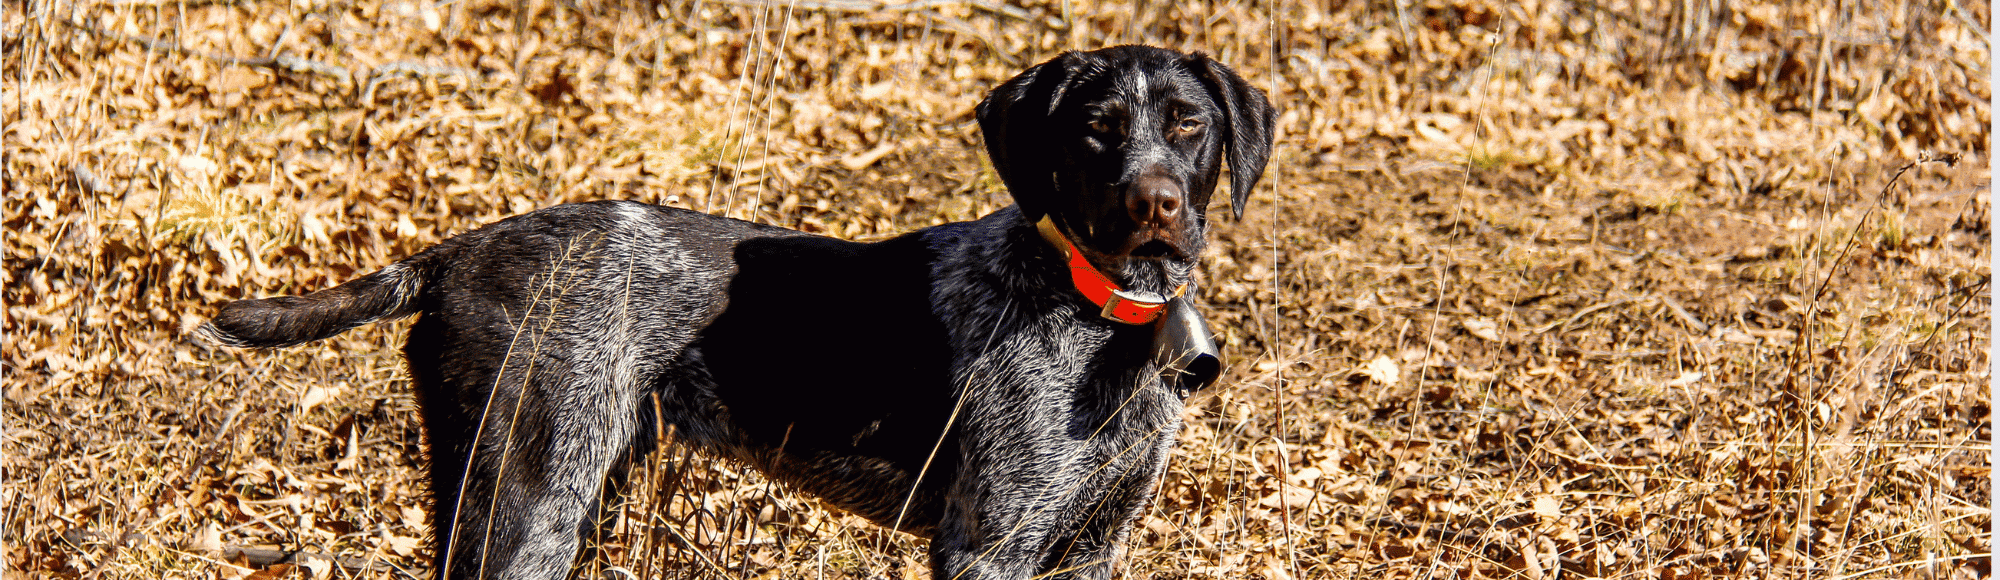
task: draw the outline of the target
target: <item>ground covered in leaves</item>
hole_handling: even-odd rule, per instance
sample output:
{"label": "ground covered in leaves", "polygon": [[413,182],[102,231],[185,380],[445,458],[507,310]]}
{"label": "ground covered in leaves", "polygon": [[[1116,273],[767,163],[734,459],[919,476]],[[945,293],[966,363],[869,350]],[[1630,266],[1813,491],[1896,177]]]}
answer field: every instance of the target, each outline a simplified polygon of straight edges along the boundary
{"label": "ground covered in leaves", "polygon": [[[405,322],[279,352],[219,351],[186,334],[221,301],[326,288],[489,220],[562,202],[612,198],[645,200],[862,240],[983,214],[1010,202],[981,155],[971,110],[986,88],[1062,50],[1137,41],[1212,53],[1269,90],[1283,113],[1277,154],[1243,221],[1220,220],[1202,291],[1229,358],[1224,385],[1191,401],[1180,453],[1124,564],[1132,578],[1625,578],[1982,577],[1990,574],[1990,13],[1983,2],[1770,3],[1615,1],[1244,2],[740,0],[523,0],[65,1],[8,2],[0,19],[4,87],[4,433],[0,435],[0,522],[9,577],[412,577],[428,573],[420,427],[396,351]],[[670,445],[663,449],[594,565],[656,576],[923,578],[922,546]]]}

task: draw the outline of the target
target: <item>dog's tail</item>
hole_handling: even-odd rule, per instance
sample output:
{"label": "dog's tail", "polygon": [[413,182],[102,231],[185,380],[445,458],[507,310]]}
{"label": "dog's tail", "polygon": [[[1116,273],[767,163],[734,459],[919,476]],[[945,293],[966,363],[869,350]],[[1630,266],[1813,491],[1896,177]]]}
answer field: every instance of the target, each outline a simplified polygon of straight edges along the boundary
{"label": "dog's tail", "polygon": [[400,318],[416,313],[419,308],[419,298],[437,261],[440,248],[434,248],[378,271],[331,288],[304,295],[233,301],[223,306],[215,317],[197,329],[195,334],[225,346],[264,348],[290,346],[331,337],[367,323]]}

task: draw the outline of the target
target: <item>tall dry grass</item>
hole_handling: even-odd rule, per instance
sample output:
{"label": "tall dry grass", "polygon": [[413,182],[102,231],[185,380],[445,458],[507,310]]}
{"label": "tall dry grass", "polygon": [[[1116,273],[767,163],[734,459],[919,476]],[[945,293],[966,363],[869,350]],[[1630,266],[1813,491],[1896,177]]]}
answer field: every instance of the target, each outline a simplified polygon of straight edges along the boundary
{"label": "tall dry grass", "polygon": [[[1283,112],[1278,153],[1245,221],[1219,221],[1203,292],[1230,360],[1225,386],[1192,402],[1179,455],[1126,560],[1130,577],[1747,577],[1982,577],[1990,573],[1990,10],[1985,4],[1641,2],[968,2],[877,4],[842,0],[613,2],[300,0],[289,3],[28,0],[0,7],[0,73],[4,73],[5,391],[0,508],[8,574],[29,577],[404,576],[425,574],[420,431],[396,353],[400,323],[282,352],[218,351],[185,335],[222,300],[326,288],[485,221],[569,200],[635,198],[862,240],[985,213],[1009,202],[981,155],[970,109],[986,88],[1059,50],[1137,41],[1213,53],[1268,89]],[[856,522],[742,470],[662,447],[593,565],[644,574],[740,577],[921,577],[921,544]]]}

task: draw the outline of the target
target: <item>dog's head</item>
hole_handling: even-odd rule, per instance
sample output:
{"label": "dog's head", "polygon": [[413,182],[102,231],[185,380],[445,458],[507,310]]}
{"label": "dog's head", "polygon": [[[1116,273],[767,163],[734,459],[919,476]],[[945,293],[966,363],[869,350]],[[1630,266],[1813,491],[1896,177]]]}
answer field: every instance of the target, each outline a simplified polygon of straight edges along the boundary
{"label": "dog's head", "polygon": [[990,159],[1029,221],[1049,216],[1098,268],[1127,283],[1158,292],[1182,281],[1205,245],[1208,205],[1226,155],[1231,171],[1231,205],[1238,219],[1269,158],[1275,113],[1263,93],[1222,64],[1202,55],[1144,46],[1120,46],[1088,52],[1070,52],[1033,67],[993,90],[977,109]]}

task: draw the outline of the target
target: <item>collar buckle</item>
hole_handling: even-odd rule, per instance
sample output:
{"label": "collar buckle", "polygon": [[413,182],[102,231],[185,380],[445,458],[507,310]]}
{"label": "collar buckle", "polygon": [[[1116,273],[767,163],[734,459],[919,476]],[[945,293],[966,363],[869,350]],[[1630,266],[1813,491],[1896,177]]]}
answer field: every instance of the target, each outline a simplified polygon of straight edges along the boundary
{"label": "collar buckle", "polygon": [[1131,291],[1120,289],[1113,289],[1109,297],[1104,301],[1100,314],[1104,318],[1129,324],[1141,324],[1151,322],[1168,299],[1156,293],[1144,291]]}

